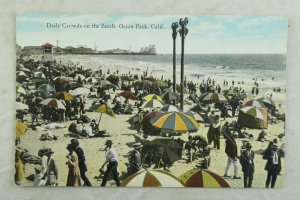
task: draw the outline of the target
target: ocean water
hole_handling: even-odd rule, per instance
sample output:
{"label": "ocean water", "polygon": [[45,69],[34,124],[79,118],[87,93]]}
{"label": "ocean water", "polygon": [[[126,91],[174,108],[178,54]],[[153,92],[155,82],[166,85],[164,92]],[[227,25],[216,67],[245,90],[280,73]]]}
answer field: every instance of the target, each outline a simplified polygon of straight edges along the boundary
{"label": "ocean water", "polygon": [[[286,79],[286,55],[278,54],[208,54],[187,54],[185,56],[184,65],[185,75],[189,78],[193,79],[212,77],[222,77],[228,80],[233,79],[238,80],[242,80],[246,82],[253,82],[252,78],[264,79],[264,84],[285,87]],[[157,55],[65,55],[57,57],[57,61],[61,59],[66,60],[76,61],[79,65],[96,70],[101,66],[104,69],[109,69],[110,67],[119,68],[119,71],[123,72],[133,71],[138,69],[143,71],[148,70],[149,75],[157,76],[163,74],[165,78],[172,78],[173,62],[173,58],[172,54],[159,54]],[[181,57],[179,53],[176,58],[177,78],[179,79]]]}

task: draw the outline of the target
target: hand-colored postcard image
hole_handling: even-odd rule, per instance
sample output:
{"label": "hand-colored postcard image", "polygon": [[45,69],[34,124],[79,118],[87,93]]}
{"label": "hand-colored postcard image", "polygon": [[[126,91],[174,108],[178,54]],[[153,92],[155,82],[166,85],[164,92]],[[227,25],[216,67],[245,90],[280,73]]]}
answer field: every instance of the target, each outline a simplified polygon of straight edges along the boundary
{"label": "hand-colored postcard image", "polygon": [[206,16],[99,14],[30,13],[17,15],[16,22],[16,128],[15,151],[15,183],[21,186],[55,187],[63,186],[124,187],[189,187],[212,188],[283,188],[285,175],[285,133],[286,87],[287,18],[268,16]]}

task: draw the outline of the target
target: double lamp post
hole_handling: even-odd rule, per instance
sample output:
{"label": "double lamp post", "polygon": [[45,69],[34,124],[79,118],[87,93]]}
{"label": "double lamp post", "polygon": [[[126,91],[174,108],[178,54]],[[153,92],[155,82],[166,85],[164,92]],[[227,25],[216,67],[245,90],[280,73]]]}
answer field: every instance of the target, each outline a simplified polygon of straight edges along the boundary
{"label": "double lamp post", "polygon": [[[188,32],[188,30],[186,27],[188,23],[188,19],[187,17],[184,19],[180,18],[179,23],[179,25],[178,24],[177,22],[172,23],[171,27],[173,32],[172,31],[173,45],[173,92],[176,92],[176,41],[177,33],[178,31],[181,37],[181,73],[180,92],[180,108],[183,112],[183,104],[184,100],[183,96],[184,86],[184,44],[185,38]],[[179,30],[178,28],[180,26]],[[175,101],[174,104],[175,106]]]}

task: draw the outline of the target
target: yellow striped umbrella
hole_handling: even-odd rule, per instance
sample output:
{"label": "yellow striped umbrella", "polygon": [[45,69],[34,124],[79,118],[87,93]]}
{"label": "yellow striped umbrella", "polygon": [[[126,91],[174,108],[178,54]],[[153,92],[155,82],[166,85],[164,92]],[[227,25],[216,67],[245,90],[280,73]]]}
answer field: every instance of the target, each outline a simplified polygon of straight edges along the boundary
{"label": "yellow striped umbrella", "polygon": [[163,103],[163,101],[160,96],[159,96],[155,94],[150,94],[146,96],[143,98],[143,99],[147,101],[156,100],[157,100]]}
{"label": "yellow striped umbrella", "polygon": [[17,120],[16,121],[16,136],[19,137],[22,135],[24,135],[27,129],[27,125],[26,125],[22,123]]}
{"label": "yellow striped umbrella", "polygon": [[175,176],[168,172],[163,170],[153,169],[149,170],[145,170],[140,172],[138,172],[130,176],[123,181],[121,186],[126,187],[184,187]]}
{"label": "yellow striped umbrella", "polygon": [[195,169],[186,172],[179,177],[179,179],[184,186],[185,184],[185,187],[195,187],[214,188],[230,188],[229,184],[220,176],[208,170],[202,169]]}
{"label": "yellow striped umbrella", "polygon": [[111,108],[105,104],[96,104],[92,106],[91,106],[90,110],[94,110],[93,111],[101,113],[98,123],[98,126],[101,120],[103,112],[104,113],[112,117],[116,117],[115,113],[113,112],[112,108]]}
{"label": "yellow striped umbrella", "polygon": [[74,99],[74,98],[70,93],[66,92],[58,92],[52,96],[57,99],[70,100],[70,101]]}
{"label": "yellow striped umbrella", "polygon": [[150,121],[152,125],[163,130],[171,130],[179,132],[190,132],[197,131],[199,125],[195,119],[190,116],[189,115],[178,112],[166,112],[168,113],[163,113],[155,117]]}

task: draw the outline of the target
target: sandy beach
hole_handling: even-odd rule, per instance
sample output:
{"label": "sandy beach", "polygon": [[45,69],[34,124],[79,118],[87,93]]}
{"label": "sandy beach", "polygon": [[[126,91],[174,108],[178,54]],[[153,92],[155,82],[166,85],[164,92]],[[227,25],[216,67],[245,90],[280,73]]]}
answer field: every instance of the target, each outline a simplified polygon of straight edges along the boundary
{"label": "sandy beach", "polygon": [[[132,114],[118,114],[114,118],[103,113],[100,124],[100,130],[106,130],[108,137],[92,138],[83,138],[79,139],[80,147],[84,150],[86,158],[86,162],[88,170],[86,174],[93,186],[100,186],[101,182],[99,178],[99,169],[105,161],[105,156],[104,145],[107,139],[111,139],[114,147],[118,153],[118,171],[121,177],[126,174],[127,168],[125,164],[128,162],[128,152],[132,150],[132,144],[138,142],[135,138],[143,136],[136,131],[138,130],[131,129],[128,120],[139,112],[136,106]],[[236,87],[240,87],[246,92],[247,97],[244,101],[261,96],[270,96],[272,93],[272,98],[276,103],[279,113],[285,113],[286,98],[285,87],[285,80],[282,80],[282,74],[271,74],[267,70],[263,73],[259,72],[251,74],[244,74],[249,72],[240,72],[241,77],[236,74],[227,74],[226,69],[206,68],[197,70],[205,76],[196,76],[194,68],[187,68],[186,76],[188,81],[198,84],[197,93],[200,97],[199,86],[202,80],[213,79],[216,85],[220,85],[222,90],[229,89],[233,79]],[[113,57],[103,58],[103,62],[96,59],[85,59],[83,54],[79,56],[71,55],[63,55],[56,58],[59,65],[68,65],[70,61],[78,67],[83,66],[83,69],[91,69],[93,73],[101,68],[104,74],[109,70],[111,74],[115,74],[118,69],[119,75],[131,73],[140,77],[144,71],[148,71],[148,75],[160,80],[163,75],[164,79],[172,79],[171,65],[164,67],[165,63],[161,63],[161,69],[156,66],[150,66],[149,63],[140,63],[136,61],[127,62],[121,67],[123,60],[114,59]],[[57,136],[58,140],[48,141],[40,141],[39,138],[44,131],[42,127],[38,126],[36,131],[29,127],[24,135],[20,137],[20,147],[27,150],[31,154],[37,156],[38,150],[44,147],[51,148],[54,153],[53,157],[56,162],[58,170],[58,186],[65,186],[68,174],[68,168],[66,164],[68,151],[65,148],[72,138],[68,136],[68,126],[76,120],[71,120],[63,122],[57,122],[66,128],[49,130],[53,135]],[[277,120],[277,123],[268,123],[268,128],[263,130],[267,133],[265,142],[255,141],[263,129],[254,129],[246,128],[245,130],[248,134],[252,134],[253,138],[247,140],[253,145],[252,149],[255,153],[255,170],[254,174],[253,187],[264,188],[265,180],[268,174],[264,169],[266,161],[262,159],[262,153],[267,147],[270,141],[277,139],[279,148],[285,144],[285,138],[277,137],[284,132],[284,121]],[[220,150],[212,148],[210,154],[211,162],[208,169],[223,177],[227,161],[227,157],[224,151],[225,147],[225,139],[221,135],[220,144]],[[190,163],[186,163],[187,156],[183,153],[183,157],[174,163],[169,169],[172,174],[178,177],[186,171],[197,168],[197,161]],[[199,129],[193,133],[185,133],[175,137],[181,139],[187,143],[189,135],[193,136],[200,135],[206,137],[209,127],[201,122]],[[282,187],[284,183],[285,168],[284,159],[282,159],[282,170],[277,180],[276,187]],[[235,180],[231,178],[225,178],[231,187],[243,187],[243,179]],[[37,165],[31,164],[25,164],[25,175],[26,177],[35,173],[34,168]],[[101,113],[93,112],[84,113],[91,119],[98,121]],[[259,95],[251,95],[251,90],[254,86],[255,80],[259,85]],[[85,108],[89,108],[97,98],[87,97],[85,104]],[[112,99],[118,94],[124,90],[118,89],[108,91]],[[184,111],[190,110],[195,104],[186,101],[184,105]],[[244,138],[236,138],[239,155]],[[30,126],[31,120],[31,116],[29,114],[24,117],[24,123]],[[25,179],[21,183],[22,186],[32,186],[33,182]],[[237,121],[238,114],[232,118],[226,118],[227,122]],[[115,182],[111,180],[107,183],[107,187],[115,187]],[[281,92],[274,92],[273,87],[281,87]],[[223,87],[223,80],[230,82],[228,86]],[[177,83],[179,83],[179,65],[177,71]],[[152,140],[158,136],[149,135],[149,140]],[[85,87],[90,88],[93,84],[84,84]],[[40,124],[45,121],[39,117],[38,122]],[[231,165],[230,175],[233,176],[233,168]],[[212,108],[218,115],[220,110]],[[129,100],[130,104],[134,105],[135,101]],[[242,177],[241,167],[239,167],[239,173]],[[222,126],[225,122],[221,117]],[[33,91],[35,87],[29,86]],[[189,94],[183,96],[187,98]],[[89,126],[88,122],[85,126]]]}

